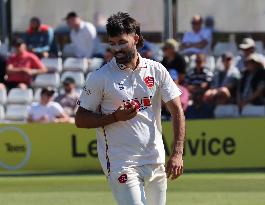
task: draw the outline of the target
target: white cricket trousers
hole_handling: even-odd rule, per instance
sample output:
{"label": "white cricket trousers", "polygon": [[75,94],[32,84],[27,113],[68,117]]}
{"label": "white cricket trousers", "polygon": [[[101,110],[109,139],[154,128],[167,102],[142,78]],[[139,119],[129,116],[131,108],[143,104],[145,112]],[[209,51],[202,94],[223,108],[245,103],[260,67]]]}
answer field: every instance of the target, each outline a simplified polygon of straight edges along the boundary
{"label": "white cricket trousers", "polygon": [[166,205],[166,199],[167,179],[164,165],[160,164],[155,165],[145,165],[136,167],[122,168],[121,170],[111,171],[110,176],[109,174],[108,180],[114,196],[119,205]]}

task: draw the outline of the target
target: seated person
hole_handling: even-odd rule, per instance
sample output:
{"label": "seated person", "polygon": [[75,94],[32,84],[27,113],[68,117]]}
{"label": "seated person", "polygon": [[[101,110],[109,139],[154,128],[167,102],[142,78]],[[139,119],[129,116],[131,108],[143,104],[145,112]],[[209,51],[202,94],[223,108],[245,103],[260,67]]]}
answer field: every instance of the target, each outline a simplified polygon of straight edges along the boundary
{"label": "seated person", "polygon": [[181,49],[181,53],[185,55],[191,55],[201,53],[208,54],[210,50],[212,38],[211,33],[206,30],[202,29],[203,20],[201,16],[197,15],[195,15],[192,19],[191,23],[192,25],[192,31],[190,32],[186,32],[183,37],[182,42]]}
{"label": "seated person", "polygon": [[236,64],[236,67],[241,71],[239,72],[244,72],[245,68],[245,62],[248,57],[253,54],[255,54],[260,57],[259,58],[263,59],[263,65],[265,65],[265,59],[263,55],[256,52],[256,45],[255,41],[251,38],[244,38],[242,42],[239,46],[239,47],[242,51],[242,55],[240,55],[238,60]]}
{"label": "seated person", "polygon": [[240,83],[240,87],[238,95],[238,103],[241,109],[242,108],[247,104],[260,105],[264,105],[265,103],[264,98],[265,100],[265,72],[262,60],[259,55],[257,55],[254,53],[247,58],[245,62],[246,67],[241,80]]}
{"label": "seated person", "polygon": [[74,79],[70,77],[67,77],[63,82],[64,93],[57,96],[54,101],[59,103],[63,108],[64,110],[69,116],[74,117],[77,107],[77,101],[79,97],[79,93],[76,90],[76,85]]}
{"label": "seated person", "polygon": [[240,77],[240,73],[238,69],[233,65],[233,55],[228,52],[222,55],[222,62],[223,66],[222,70],[217,70],[213,78],[210,89],[207,90],[204,96],[204,98],[207,102],[211,103],[220,104],[224,104],[231,103],[235,102],[236,98],[235,99],[237,87]]}
{"label": "seated person", "polygon": [[206,119],[213,118],[213,107],[209,104],[204,102],[203,98],[204,94],[205,91],[202,89],[197,89],[193,94],[191,100],[193,101],[192,105],[189,105],[185,113],[186,119]]}
{"label": "seated person", "polygon": [[194,68],[187,72],[185,79],[185,85],[191,94],[195,92],[197,89],[201,89],[206,90],[208,89],[211,82],[212,82],[213,74],[206,66],[205,68],[206,58],[204,54],[197,54],[196,57],[195,61],[196,63],[195,68]]}
{"label": "seated person", "polygon": [[53,33],[53,29],[46,25],[42,24],[41,23],[40,19],[36,17],[32,17],[34,18],[31,18],[29,28],[26,34],[26,42],[28,50],[32,51],[34,53],[39,57],[48,57],[49,55],[50,48],[52,44],[54,35]]}
{"label": "seated person", "polygon": [[43,88],[41,91],[40,102],[38,103],[34,103],[32,104],[30,109],[28,118],[28,122],[33,122],[48,123],[53,122],[57,123],[62,122],[69,122],[69,118],[67,114],[64,111],[60,104],[56,102],[52,101],[53,97],[55,91],[50,88]]}
{"label": "seated person", "polygon": [[178,53],[178,51],[179,47],[178,42],[173,39],[167,39],[162,48],[163,49],[164,57],[161,63],[169,72],[172,69],[176,71],[178,74],[178,80],[179,84],[182,84],[184,80],[186,69],[186,63],[184,57]]}
{"label": "seated person", "polygon": [[33,76],[35,76],[39,74],[47,72],[47,69],[42,63],[36,55],[27,51],[27,49],[26,45],[22,39],[20,38],[19,38],[14,41],[15,53],[8,58],[6,70],[7,74],[6,84],[8,89],[10,89],[16,87],[29,87],[32,81]]}

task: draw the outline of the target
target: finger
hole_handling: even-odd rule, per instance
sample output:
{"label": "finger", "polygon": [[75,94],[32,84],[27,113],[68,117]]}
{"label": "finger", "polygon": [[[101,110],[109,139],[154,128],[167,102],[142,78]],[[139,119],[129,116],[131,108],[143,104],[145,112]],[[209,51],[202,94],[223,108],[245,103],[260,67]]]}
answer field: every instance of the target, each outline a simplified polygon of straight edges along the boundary
{"label": "finger", "polygon": [[173,180],[179,178],[177,177],[181,176],[182,172],[183,174],[183,170],[182,166],[176,166],[174,172],[174,174],[172,178]]}
{"label": "finger", "polygon": [[173,180],[177,178],[178,176],[178,169],[175,165],[172,169],[172,175],[171,180]]}
{"label": "finger", "polygon": [[181,165],[180,174],[182,175],[184,171],[183,165],[182,167]]}

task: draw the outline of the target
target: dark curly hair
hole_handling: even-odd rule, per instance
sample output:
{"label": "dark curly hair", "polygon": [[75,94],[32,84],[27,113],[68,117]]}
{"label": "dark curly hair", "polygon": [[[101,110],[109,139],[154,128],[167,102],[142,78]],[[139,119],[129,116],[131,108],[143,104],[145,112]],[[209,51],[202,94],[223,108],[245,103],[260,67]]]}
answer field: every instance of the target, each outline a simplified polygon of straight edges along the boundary
{"label": "dark curly hair", "polygon": [[120,36],[118,35],[127,34],[136,34],[139,36],[139,40],[136,46],[137,48],[138,49],[143,47],[144,40],[140,30],[140,23],[138,22],[129,15],[128,13],[119,12],[116,14],[114,14],[108,18],[106,26],[107,32],[107,34],[111,37]]}

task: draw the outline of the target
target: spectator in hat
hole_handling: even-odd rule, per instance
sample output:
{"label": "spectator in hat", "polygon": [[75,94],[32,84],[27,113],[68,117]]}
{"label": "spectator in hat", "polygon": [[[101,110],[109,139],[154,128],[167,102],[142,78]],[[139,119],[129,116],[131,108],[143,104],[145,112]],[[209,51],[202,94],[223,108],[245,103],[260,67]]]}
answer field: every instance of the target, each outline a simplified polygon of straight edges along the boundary
{"label": "spectator in hat", "polygon": [[76,86],[75,81],[73,78],[69,77],[67,77],[63,82],[64,93],[63,93],[59,95],[55,98],[55,102],[57,102],[62,106],[64,110],[69,116],[74,117],[77,107],[77,101],[79,97],[79,93],[76,90]]}
{"label": "spectator in hat", "polygon": [[64,55],[67,56],[71,56],[81,58],[85,57],[87,58],[91,58],[93,54],[94,47],[95,41],[97,35],[95,26],[92,23],[83,21],[75,12],[71,12],[67,14],[66,18],[65,18],[70,29],[71,29],[70,34],[71,44],[67,45],[64,49]]}
{"label": "spectator in hat", "polygon": [[62,107],[59,103],[53,101],[53,96],[55,92],[53,89],[49,88],[43,88],[41,91],[40,101],[39,103],[35,103],[31,105],[28,118],[28,122],[50,123],[52,122],[56,123],[63,122],[69,122],[69,118],[67,114],[64,111]]}
{"label": "spectator in hat", "polygon": [[263,58],[261,59],[259,54],[253,53],[245,60],[245,66],[246,68],[244,72],[243,71],[243,76],[240,82],[240,84],[238,96],[238,103],[241,109],[242,108],[247,104],[260,105],[264,105],[265,101],[265,72],[263,62]]}
{"label": "spectator in hat", "polygon": [[29,24],[29,27],[26,33],[26,40],[27,48],[39,57],[41,58],[44,57],[48,57],[51,46],[53,42],[54,33],[52,28],[46,25],[42,24],[40,19],[37,17],[32,17]]}
{"label": "spectator in hat", "polygon": [[179,45],[177,41],[173,39],[167,39],[162,47],[164,56],[162,61],[161,64],[170,72],[171,70],[175,70],[178,74],[178,80],[179,84],[182,84],[184,80],[186,71],[186,62],[183,56],[178,53],[179,47]]}
{"label": "spectator in hat", "polygon": [[192,29],[192,30],[193,31],[184,33],[181,46],[181,53],[185,55],[191,55],[201,53],[207,54],[211,51],[210,50],[212,39],[212,34],[206,30],[205,31],[202,27],[203,23],[203,18],[199,15],[194,15],[191,21]]}
{"label": "spectator in hat", "polygon": [[16,87],[30,87],[33,77],[39,74],[47,72],[47,69],[42,63],[36,55],[32,53],[27,51],[27,47],[25,43],[22,38],[18,38],[14,41],[13,45],[15,48],[15,53],[8,58],[7,63],[6,71],[7,73],[7,77],[6,84],[9,89]]}
{"label": "spectator in hat", "polygon": [[228,52],[222,55],[222,61],[223,67],[222,65],[223,70],[217,70],[215,74],[214,75],[212,83],[211,81],[210,89],[207,90],[204,96],[205,100],[210,103],[220,104],[235,103],[236,97],[235,99],[237,87],[240,79],[240,73],[238,69],[233,64],[233,57],[232,53]]}
{"label": "spectator in hat", "polygon": [[259,55],[262,60],[263,65],[265,65],[265,59],[263,55],[261,54],[256,53],[256,46],[255,41],[251,38],[244,38],[242,42],[239,46],[239,48],[243,51],[243,55],[240,56],[237,62],[236,66],[242,73],[245,69],[245,62],[247,58],[251,55],[255,53],[255,54]]}

